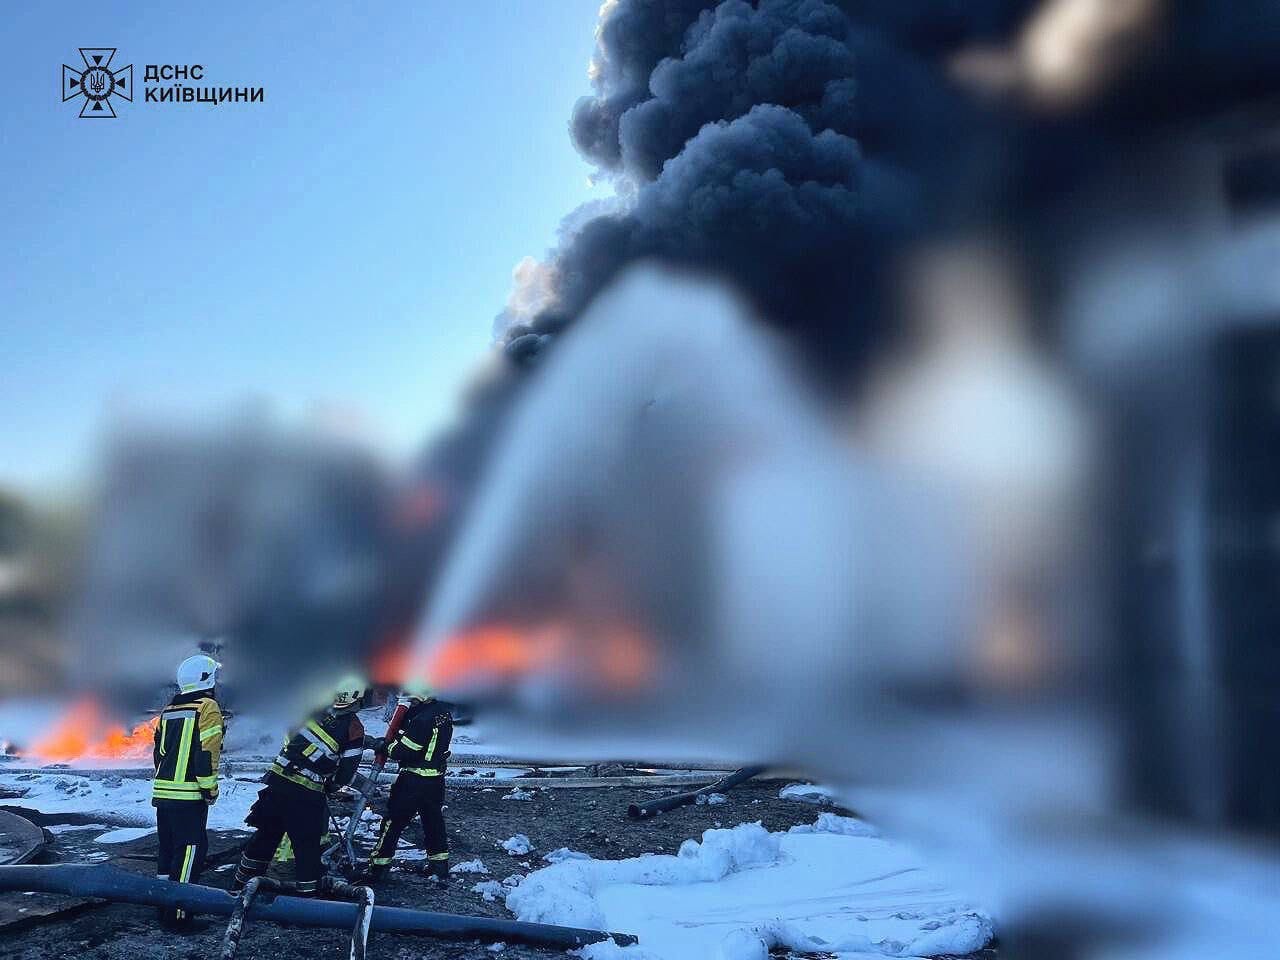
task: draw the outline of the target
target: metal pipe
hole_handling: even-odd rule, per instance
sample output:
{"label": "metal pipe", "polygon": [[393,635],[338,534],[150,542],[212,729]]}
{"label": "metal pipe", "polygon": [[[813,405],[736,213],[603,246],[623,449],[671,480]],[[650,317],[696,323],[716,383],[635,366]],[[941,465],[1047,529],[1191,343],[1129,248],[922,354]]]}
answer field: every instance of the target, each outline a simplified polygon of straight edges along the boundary
{"label": "metal pipe", "polygon": [[344,859],[352,874],[358,869],[359,864],[355,846],[355,837],[361,818],[377,788],[386,761],[384,757],[377,755],[369,775],[362,784],[358,794],[356,803],[348,819],[347,827],[339,839],[332,844],[322,855],[322,861],[331,867]]}
{"label": "metal pipe", "polygon": [[699,797],[728,790],[764,772],[767,767],[761,766],[749,766],[740,769],[698,790],[656,798],[643,804],[631,804],[628,808],[628,815],[633,819],[644,819],[659,813],[695,803]]}
{"label": "metal pipe", "polygon": [[[95,898],[140,905],[179,908],[195,913],[231,916],[237,901],[226,890],[147,877],[106,865],[57,864],[34,866],[0,866],[0,892],[38,892]],[[564,950],[573,949],[611,938],[621,946],[637,943],[636,936],[588,929],[380,906],[372,909],[369,932],[421,934],[447,939],[511,943]],[[247,911],[247,916],[278,923],[312,927],[354,929],[359,911],[357,904],[307,898],[279,896],[269,900],[258,899]]]}

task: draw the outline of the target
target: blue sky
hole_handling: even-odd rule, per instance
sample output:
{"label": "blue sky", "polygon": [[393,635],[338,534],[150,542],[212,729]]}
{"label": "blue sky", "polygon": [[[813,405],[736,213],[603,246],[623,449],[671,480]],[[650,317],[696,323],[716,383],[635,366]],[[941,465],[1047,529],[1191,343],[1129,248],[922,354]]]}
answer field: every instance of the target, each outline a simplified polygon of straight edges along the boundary
{"label": "blue sky", "polygon": [[[287,423],[318,407],[358,410],[390,451],[407,452],[450,417],[458,389],[482,359],[517,260],[551,246],[561,217],[599,194],[567,136],[572,102],[588,90],[586,72],[599,0],[442,0],[428,3],[7,4],[3,46],[7,89],[0,115],[0,344],[0,483],[32,489],[73,484],[82,475],[100,428],[121,410],[160,416],[231,409],[248,398],[266,399]],[[60,102],[60,64],[78,64],[80,46],[117,46],[115,68],[132,62],[139,95],[114,120],[80,120],[77,102]],[[204,64],[204,85],[265,87],[262,104],[180,105],[142,102],[143,68],[146,63]]]}

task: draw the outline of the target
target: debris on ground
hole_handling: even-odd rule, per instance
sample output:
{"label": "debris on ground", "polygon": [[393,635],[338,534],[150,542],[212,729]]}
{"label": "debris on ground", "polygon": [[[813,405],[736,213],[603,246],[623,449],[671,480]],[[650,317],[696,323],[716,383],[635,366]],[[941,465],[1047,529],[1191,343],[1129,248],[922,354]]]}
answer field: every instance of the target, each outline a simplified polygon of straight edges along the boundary
{"label": "debris on ground", "polygon": [[[377,888],[377,904],[511,919],[518,915],[522,889],[549,891],[548,871],[578,871],[588,879],[589,902],[611,920],[610,928],[644,935],[640,948],[596,947],[593,954],[618,960],[668,960],[705,954],[673,954],[661,946],[675,905],[686,904],[691,918],[725,910],[715,928],[726,931],[763,902],[762,883],[785,883],[798,903],[818,880],[805,881],[804,872],[837,860],[839,883],[853,882],[856,866],[894,863],[905,870],[915,865],[891,859],[903,855],[839,808],[824,811],[777,797],[781,783],[765,781],[739,786],[728,805],[690,805],[650,820],[630,821],[625,813],[633,793],[609,787],[532,791],[529,801],[506,803],[503,792],[461,787],[448,790],[448,837],[455,867],[473,863],[477,872],[458,871],[439,884],[410,869],[394,869]],[[69,955],[88,960],[184,960],[218,955],[223,925],[216,922],[177,941],[158,934],[152,909],[6,894],[1,900],[15,904],[9,923],[0,923],[0,955],[9,960],[62,960]],[[965,921],[965,910],[943,915],[944,891],[926,895],[931,906],[919,906],[926,873],[910,872],[897,879],[866,886],[882,895],[877,908],[860,911],[867,921],[845,920],[867,928],[869,940],[883,939],[877,951],[885,953],[895,939],[905,945],[921,942],[923,924],[939,921],[939,936],[956,934]],[[148,875],[154,869],[155,833],[116,843],[96,842],[113,827],[110,801],[102,809],[52,815],[54,819],[80,817],[85,822],[57,835],[45,855],[50,860],[88,862],[92,857]],[[290,929],[263,922],[248,926],[238,954],[248,960],[348,960],[350,939],[340,931]],[[422,937],[381,935],[372,934],[369,956],[378,960],[479,960],[497,955],[514,960],[547,960],[565,955],[511,944],[498,951],[482,943],[454,943]],[[211,830],[210,862],[201,883],[226,888],[247,833],[241,830]],[[529,840],[530,855],[506,854],[496,876],[490,869],[491,854],[519,836]],[[407,830],[399,861],[416,866],[422,838],[416,823]],[[633,883],[637,870],[659,878],[677,870],[688,883]],[[627,914],[625,902],[635,898],[652,908],[653,920]],[[741,807],[758,827],[726,819],[725,811]],[[754,837],[744,848],[737,840],[722,846],[717,833]],[[632,931],[615,914],[646,928]],[[276,865],[282,879],[288,880],[291,867]],[[919,919],[896,919],[896,913],[919,913]],[[695,873],[711,878],[723,872],[719,880],[692,880]],[[860,895],[841,886],[839,896]],[[823,953],[795,954],[809,960]],[[719,889],[731,900],[715,900]],[[757,912],[775,917],[777,908]],[[610,880],[601,871],[619,870]],[[786,859],[803,855],[788,868]]]}

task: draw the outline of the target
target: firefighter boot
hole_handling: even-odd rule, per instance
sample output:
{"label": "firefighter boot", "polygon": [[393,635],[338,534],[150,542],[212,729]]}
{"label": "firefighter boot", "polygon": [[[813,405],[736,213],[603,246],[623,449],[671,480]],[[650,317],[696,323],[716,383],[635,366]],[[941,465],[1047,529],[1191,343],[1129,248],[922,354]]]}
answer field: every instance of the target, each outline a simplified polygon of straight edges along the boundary
{"label": "firefighter boot", "polygon": [[389,865],[371,865],[364,867],[356,873],[351,883],[359,885],[373,885],[382,882],[387,876],[390,870]]}

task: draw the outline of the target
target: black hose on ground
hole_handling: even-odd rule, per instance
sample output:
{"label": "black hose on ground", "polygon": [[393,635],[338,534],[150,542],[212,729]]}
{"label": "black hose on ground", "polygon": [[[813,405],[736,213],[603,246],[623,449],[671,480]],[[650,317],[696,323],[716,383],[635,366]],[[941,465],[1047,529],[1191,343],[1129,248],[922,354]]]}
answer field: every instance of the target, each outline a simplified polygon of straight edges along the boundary
{"label": "black hose on ground", "polygon": [[355,903],[357,907],[356,921],[352,934],[350,960],[366,960],[368,939],[375,902],[375,892],[368,886],[353,885],[331,877],[326,877],[321,879],[320,892],[322,896],[335,898]]}
{"label": "black hose on ground", "polygon": [[[189,912],[229,917],[233,914],[238,900],[221,889],[148,877],[106,865],[55,864],[36,866],[0,866],[0,892],[38,892],[98,898],[115,902],[183,909]],[[445,939],[496,942],[568,950],[611,939],[623,946],[637,943],[636,936],[588,929],[380,906],[372,907],[367,932],[421,934]],[[268,900],[261,896],[246,910],[246,917],[290,925],[354,930],[363,906],[321,899],[278,896]]]}
{"label": "black hose on ground", "polygon": [[249,880],[235,905],[225,932],[219,960],[234,960],[242,937],[248,911],[255,900],[260,889],[274,890],[279,888],[278,882],[266,877],[254,877]]}
{"label": "black hose on ground", "polygon": [[699,797],[726,791],[764,772],[767,768],[763,766],[750,766],[739,769],[715,782],[697,790],[652,799],[641,804],[632,803],[628,808],[628,815],[633,819],[644,819],[659,813],[696,803]]}

